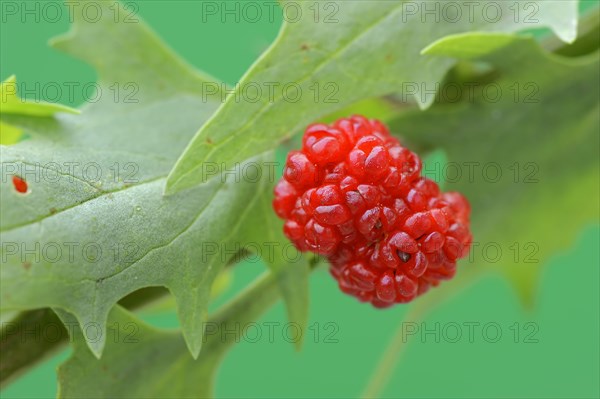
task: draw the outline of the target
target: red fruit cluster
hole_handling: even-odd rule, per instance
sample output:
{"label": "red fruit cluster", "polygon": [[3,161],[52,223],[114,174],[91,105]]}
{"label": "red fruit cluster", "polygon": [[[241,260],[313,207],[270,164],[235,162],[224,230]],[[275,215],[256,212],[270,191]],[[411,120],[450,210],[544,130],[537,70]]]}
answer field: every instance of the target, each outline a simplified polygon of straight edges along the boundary
{"label": "red fruit cluster", "polygon": [[472,238],[469,229],[470,205],[460,193],[441,193],[435,182],[421,176],[421,159],[400,144],[381,122],[358,116],[337,120],[333,125],[315,124],[308,127],[304,133],[302,151],[292,151],[288,156],[283,177],[275,189],[274,208],[279,217],[285,219],[284,232],[299,250],[316,252],[327,257],[330,262],[332,275],[336,278],[342,291],[379,307],[408,302],[443,280],[451,278],[455,273],[457,260],[467,254]]}

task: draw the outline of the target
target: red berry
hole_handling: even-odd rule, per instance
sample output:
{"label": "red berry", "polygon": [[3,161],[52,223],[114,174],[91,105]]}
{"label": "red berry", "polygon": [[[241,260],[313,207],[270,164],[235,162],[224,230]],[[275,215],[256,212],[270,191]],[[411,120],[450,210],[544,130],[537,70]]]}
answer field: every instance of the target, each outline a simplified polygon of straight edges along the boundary
{"label": "red berry", "polygon": [[321,124],[316,124],[308,127],[303,138],[303,152],[314,162],[320,165],[326,165],[343,161],[348,151],[349,144],[346,136],[336,128]]}
{"label": "red berry", "polygon": [[284,175],[285,179],[297,188],[300,189],[312,187],[318,184],[317,169],[315,165],[302,153],[298,152],[292,152],[289,154]]}
{"label": "red berry", "polygon": [[296,191],[292,185],[286,180],[282,178],[278,183],[275,188],[275,198],[273,202],[274,209],[276,210],[278,216],[282,218],[289,218],[297,200],[297,195]]}
{"label": "red berry", "polygon": [[278,216],[285,220],[284,232],[299,250],[316,252],[327,257],[331,265],[330,270],[342,291],[379,308],[388,307],[395,303],[407,303],[456,273],[456,261],[468,254],[472,238],[469,228],[470,205],[460,193],[442,193],[435,182],[421,176],[421,160],[417,155],[401,145],[381,122],[356,115],[349,118],[339,119],[331,125],[315,124],[308,127],[304,133],[302,150],[290,152],[282,180],[276,185],[273,205]]}

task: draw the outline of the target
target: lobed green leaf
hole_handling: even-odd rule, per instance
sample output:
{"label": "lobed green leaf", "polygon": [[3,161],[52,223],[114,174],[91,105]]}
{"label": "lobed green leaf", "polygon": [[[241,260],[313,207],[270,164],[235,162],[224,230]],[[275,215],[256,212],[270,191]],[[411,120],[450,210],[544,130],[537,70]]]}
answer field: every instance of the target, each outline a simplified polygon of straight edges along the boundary
{"label": "lobed green leaf", "polygon": [[[321,117],[365,98],[400,92],[405,99],[412,98],[424,109],[433,103],[439,82],[455,62],[449,58],[438,58],[421,54],[421,50],[431,43],[447,35],[479,30],[511,32],[521,29],[545,26],[552,28],[562,40],[571,41],[575,39],[577,19],[577,1],[557,1],[477,2],[477,11],[472,9],[473,3],[456,3],[461,14],[448,16],[444,2],[424,3],[379,0],[371,1],[282,2],[284,15],[288,15],[278,38],[246,74],[219,110],[198,132],[170,173],[167,183],[167,193],[171,194],[201,183],[208,178],[200,171],[205,162],[221,161],[225,168],[273,148],[282,140]],[[496,14],[488,16],[490,6]],[[529,19],[531,6],[535,15]],[[433,6],[436,10],[427,13]]]}
{"label": "lobed green leaf", "polygon": [[[83,328],[91,323],[104,328],[109,312],[118,300],[142,287],[165,286],[175,297],[186,343],[194,358],[199,355],[212,282],[226,263],[235,262],[237,254],[246,247],[257,251],[276,274],[288,267],[298,267],[296,279],[279,279],[291,318],[298,322],[305,322],[308,296],[307,273],[301,257],[292,262],[282,256],[283,241],[280,223],[270,208],[271,194],[275,173],[268,153],[244,163],[238,171],[218,176],[206,184],[181,195],[163,197],[165,179],[174,162],[196,130],[219,106],[214,97],[204,96],[203,87],[209,78],[193,70],[166,48],[143,23],[114,22],[113,15],[128,16],[125,12],[115,13],[105,10],[103,20],[91,22],[76,18],[71,33],[53,42],[55,46],[92,64],[98,70],[100,91],[110,94],[109,86],[133,84],[137,95],[128,99],[102,95],[97,102],[85,105],[79,114],[34,115],[12,114],[3,116],[4,121],[29,133],[32,139],[2,147],[1,173],[6,183],[16,174],[28,182],[28,194],[18,193],[9,183],[0,186],[0,230],[2,237],[0,280],[1,310],[24,310],[51,306],[73,314]],[[87,342],[94,355],[100,357],[106,340],[106,333],[101,338]],[[102,7],[114,7],[114,1],[104,1]]]}
{"label": "lobed green leaf", "polygon": [[[424,113],[405,112],[392,122],[392,129],[417,145],[427,148],[442,148],[448,156],[448,164],[429,169],[428,175],[446,180],[447,188],[465,193],[471,203],[474,244],[469,263],[478,266],[484,265],[503,273],[509,278],[526,304],[532,304],[539,275],[546,260],[558,251],[567,247],[585,225],[598,220],[599,212],[596,200],[600,181],[597,151],[599,144],[600,87],[598,45],[597,41],[589,54],[573,58],[565,58],[544,52],[533,39],[501,34],[471,33],[448,37],[430,46],[426,53],[486,63],[492,67],[492,81],[480,75],[472,95],[456,103],[446,101],[440,96],[437,104]],[[449,82],[448,87],[455,85],[467,91],[466,82]]]}

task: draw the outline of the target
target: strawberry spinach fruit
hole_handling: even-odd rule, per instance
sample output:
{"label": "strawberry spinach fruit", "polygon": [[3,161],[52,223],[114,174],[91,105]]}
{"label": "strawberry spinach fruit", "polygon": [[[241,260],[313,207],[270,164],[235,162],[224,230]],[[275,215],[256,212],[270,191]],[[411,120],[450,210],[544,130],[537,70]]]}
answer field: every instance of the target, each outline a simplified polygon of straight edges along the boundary
{"label": "strawberry spinach fruit", "polygon": [[361,115],[336,120],[332,125],[316,124],[309,126],[304,133],[302,150],[289,153],[282,179],[275,188],[274,208],[278,215],[285,220],[284,233],[302,251],[309,250],[328,257],[331,273],[338,281],[341,290],[377,307],[387,307],[395,303],[406,303],[455,274],[457,260],[467,255],[472,239],[469,229],[470,206],[460,193],[442,193],[434,181],[421,176],[422,163],[418,155],[401,146],[397,139],[391,136],[385,125],[376,120],[369,120]]}
{"label": "strawberry spinach fruit", "polygon": [[[184,62],[141,19],[159,8],[155,21],[193,16],[163,2],[131,2],[125,7],[115,0],[82,0],[63,7],[72,24],[70,31],[51,40],[52,48],[68,55],[75,71],[84,63],[95,70],[97,95],[77,108],[24,98],[15,76],[1,76],[0,287],[0,382],[7,395],[23,396],[10,390],[37,374],[16,380],[56,350],[69,348],[68,358],[57,358],[58,398],[214,397],[216,376],[226,355],[279,299],[286,315],[273,314],[304,332],[293,343],[305,352],[289,361],[303,371],[271,364],[263,351],[244,365],[227,363],[249,379],[261,371],[276,381],[284,372],[291,392],[281,392],[265,384],[256,396],[309,396],[291,390],[318,389],[305,381],[322,378],[338,397],[355,397],[363,378],[368,383],[364,397],[439,396],[421,379],[390,377],[403,349],[413,341],[397,333],[386,348],[380,345],[394,328],[423,320],[428,312],[444,304],[458,315],[465,310],[448,299],[482,277],[502,276],[525,307],[534,308],[542,271],[550,259],[569,247],[587,226],[599,218],[599,12],[596,2],[558,1],[464,2],[496,14],[465,13],[452,20],[421,15],[416,2],[382,0],[360,1],[279,1],[283,27],[274,41],[244,74],[228,77],[235,89]],[[15,11],[33,12],[27,1],[2,4],[2,71],[19,74],[19,82],[60,80],[62,68],[37,50],[21,71],[7,60],[18,60],[22,43],[20,29],[32,29]],[[345,340],[329,352],[327,371],[338,367],[339,354],[353,353],[354,361],[338,373],[309,373],[313,341],[306,338],[316,311],[344,327]],[[574,362],[545,362],[541,352],[520,352],[510,353],[512,378],[519,378],[517,355],[549,364],[552,379],[540,368],[540,395],[553,395],[552,382],[580,384],[587,372],[574,367],[577,378],[565,378],[560,365]],[[218,40],[190,22],[193,63],[206,70],[217,57],[205,43]],[[580,309],[587,301],[573,302],[591,280],[578,270],[576,283],[561,282],[557,296],[565,308]],[[149,312],[166,308],[177,330],[158,329],[148,323]],[[438,349],[431,356],[421,344],[415,358],[437,357],[449,381],[456,379]],[[503,292],[481,303],[490,319],[495,305],[516,302]],[[298,98],[267,90],[249,98],[253,87],[276,88],[295,87]],[[226,386],[238,389],[231,397],[246,395],[246,384],[226,377]],[[336,15],[326,23],[314,13],[320,4]],[[227,2],[181,2],[181,7],[219,6]],[[338,292],[335,281],[343,292],[386,311],[375,311]],[[509,383],[500,395],[528,396]],[[559,353],[564,343],[547,342],[548,353]],[[228,49],[221,64],[230,66],[237,53]],[[572,312],[553,310],[552,317],[567,321]],[[474,393],[443,383],[459,397]],[[375,369],[366,356],[384,354]],[[505,371],[490,360],[491,376]],[[30,331],[58,332],[49,339]],[[485,248],[503,250],[495,259]],[[412,365],[408,372],[429,376]],[[293,19],[285,18],[286,10],[297,11]],[[131,20],[133,3],[141,12]],[[92,166],[83,172],[68,165]],[[261,173],[250,177],[243,172],[258,169]],[[569,396],[598,397],[597,392]],[[407,387],[418,382],[418,395]],[[395,391],[383,392],[389,380]],[[463,2],[448,2],[447,10]],[[499,395],[485,391],[475,396]]]}

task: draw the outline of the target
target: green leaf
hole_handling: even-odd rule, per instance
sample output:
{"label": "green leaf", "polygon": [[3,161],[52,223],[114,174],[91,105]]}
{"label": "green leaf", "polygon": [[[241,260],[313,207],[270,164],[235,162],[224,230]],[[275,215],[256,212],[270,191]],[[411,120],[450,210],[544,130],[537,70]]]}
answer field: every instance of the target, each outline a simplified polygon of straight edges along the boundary
{"label": "green leaf", "polygon": [[[257,319],[278,297],[277,283],[273,276],[267,276],[258,281],[216,314],[203,327],[206,331],[204,347],[201,358],[194,360],[190,355],[181,336],[178,332],[156,330],[119,306],[115,307],[109,314],[107,345],[102,359],[95,359],[87,349],[83,336],[87,332],[78,328],[70,328],[74,349],[72,356],[58,370],[59,386],[58,398],[134,398],[149,397],[172,398],[205,398],[213,396],[213,378],[219,364],[229,348],[236,342],[242,340],[247,325]],[[58,312],[66,325],[76,326],[76,321],[67,312]],[[87,334],[95,334],[94,328],[88,328]]]}
{"label": "green leaf", "polygon": [[21,130],[13,126],[4,123],[0,120],[0,145],[9,145],[18,142],[22,135]]}
{"label": "green leaf", "polygon": [[[492,31],[512,31],[543,26],[551,27],[565,42],[575,39],[577,16],[577,1],[535,2],[477,2],[476,10],[469,11],[471,6],[453,3],[463,8],[459,17],[450,13],[442,2],[431,3],[439,10],[432,16],[426,12],[427,3],[392,1],[329,1],[325,2],[283,2],[283,7],[289,14],[278,38],[271,47],[248,72],[217,113],[202,127],[170,173],[167,184],[167,193],[173,193],[205,181],[207,177],[199,171],[204,163],[218,161],[227,169],[233,164],[275,147],[281,140],[321,117],[362,99],[401,91],[404,97],[413,99],[424,109],[434,101],[437,84],[455,61],[419,54],[427,45],[447,35],[477,30]],[[528,11],[532,6],[535,12],[533,18]]]}
{"label": "green leaf", "polygon": [[17,93],[17,87],[16,76],[12,75],[4,81],[0,83],[0,116],[8,114],[16,114],[36,116],[51,116],[59,112],[78,114],[80,111],[67,106],[39,101],[34,101],[21,99]]}
{"label": "green leaf", "polygon": [[[33,138],[2,149],[1,170],[4,183],[17,174],[27,181],[29,191],[26,195],[16,192],[10,183],[0,185],[2,241],[0,279],[1,310],[22,310],[45,307],[58,308],[73,314],[83,327],[92,323],[104,328],[109,311],[119,299],[143,287],[165,286],[175,297],[186,343],[195,358],[199,355],[212,283],[224,265],[235,261],[241,250],[269,247],[276,255],[261,251],[262,258],[276,274],[288,267],[298,269],[298,279],[280,279],[291,317],[299,321],[306,319],[308,289],[301,256],[294,262],[280,257],[284,242],[280,234],[263,238],[263,228],[280,229],[279,222],[270,207],[274,171],[272,165],[264,163],[270,155],[263,155],[240,165],[240,170],[216,177],[206,184],[181,195],[163,197],[165,179],[174,162],[196,130],[217,109],[217,102],[205,95],[202,89],[207,78],[188,67],[160,42],[143,23],[113,22],[114,15],[127,16],[126,12],[114,13],[114,1],[102,2],[104,19],[92,22],[76,19],[72,31],[54,45],[95,65],[102,94],[97,102],[85,105],[80,115],[59,114],[52,117],[34,117],[27,115],[6,115],[6,122],[30,133]],[[100,339],[87,341],[95,356],[100,356],[107,337],[104,333]],[[115,98],[111,88],[134,85],[127,98]],[[258,178],[252,174],[255,169],[262,174]]]}
{"label": "green leaf", "polygon": [[455,57],[476,58],[493,66],[496,80],[475,79],[479,84],[470,100],[455,104],[439,103],[424,113],[406,112],[393,122],[391,127],[422,147],[440,147],[447,153],[452,169],[437,168],[425,173],[446,178],[448,188],[462,192],[468,197],[473,209],[472,223],[475,245],[473,250],[472,267],[488,266],[507,275],[526,304],[532,303],[539,274],[545,261],[559,250],[567,247],[585,224],[592,223],[598,218],[597,196],[599,189],[598,161],[599,99],[598,52],[577,58],[564,58],[544,52],[533,39],[497,34],[474,33],[446,38],[429,47],[426,52]]}
{"label": "green leaf", "polygon": [[462,34],[448,36],[434,42],[421,51],[421,54],[430,55],[450,55],[453,57],[463,59],[475,59],[501,49],[513,43],[514,37],[510,35],[501,35],[492,33],[488,34],[480,33],[481,34],[466,33]]}
{"label": "green leaf", "polygon": [[16,143],[21,137],[23,132],[19,128],[3,122],[3,116],[10,114],[17,114],[35,116],[51,116],[59,112],[78,114],[79,110],[62,105],[49,103],[41,101],[31,101],[18,98],[16,76],[12,75],[4,81],[0,83],[0,145],[8,145]]}

